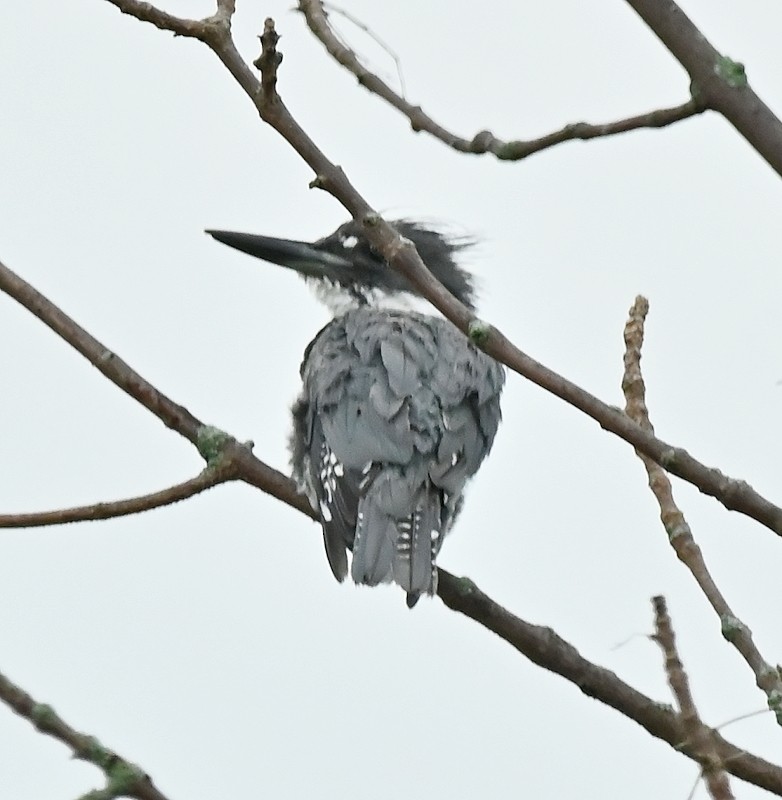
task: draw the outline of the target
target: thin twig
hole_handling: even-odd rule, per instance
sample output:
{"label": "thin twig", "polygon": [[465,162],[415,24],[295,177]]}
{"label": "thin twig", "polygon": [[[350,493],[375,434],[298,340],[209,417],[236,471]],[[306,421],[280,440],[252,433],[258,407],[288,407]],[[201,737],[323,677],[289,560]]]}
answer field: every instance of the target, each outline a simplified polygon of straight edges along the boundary
{"label": "thin twig", "polygon": [[653,637],[661,647],[665,658],[665,669],[669,684],[675,696],[681,712],[681,724],[687,740],[695,749],[695,758],[699,761],[707,788],[714,800],[734,800],[725,769],[713,740],[700,719],[689,685],[689,681],[676,647],[675,635],[664,596],[657,596],[652,599],[655,615],[655,633]]}
{"label": "thin twig", "polygon": [[135,514],[173,504],[189,498],[227,481],[235,480],[237,476],[231,472],[218,468],[208,467],[197,476],[186,481],[156,492],[132,498],[64,509],[42,512],[11,514],[0,514],[0,528],[27,528],[49,526],[75,522],[103,520]]}
{"label": "thin twig", "polygon": [[[327,14],[337,14],[342,16],[374,40],[378,46],[386,52],[391,57],[395,64],[400,87],[400,93],[403,99],[406,95],[405,83],[401,60],[395,51],[367,25],[353,15],[345,9],[330,3],[324,3],[322,5]],[[336,36],[340,35],[334,31]]]}
{"label": "thin twig", "polygon": [[715,726],[715,730],[721,730],[734,724],[741,721],[759,716],[769,714],[769,708],[762,708],[733,717],[730,719]]}
{"label": "thin twig", "polygon": [[[690,571],[708,601],[719,617],[723,636],[735,646],[755,675],[756,684],[765,692],[769,706],[775,713],[777,721],[782,726],[782,680],[778,671],[764,659],[754,642],[751,630],[736,616],[710,574],[701,550],[683,513],[675,502],[671,482],[661,467],[642,453],[638,453],[648,475],[648,483],[659,505],[661,519],[670,543],[679,559]],[[647,299],[639,295],[631,308],[624,332],[625,349],[622,387],[626,400],[626,413],[650,433],[654,432],[646,402],[646,389],[641,367],[641,358],[646,317],[650,308]]]}
{"label": "thin twig", "polygon": [[377,75],[364,66],[354,51],[343,42],[332,27],[321,0],[299,0],[298,10],[302,12],[311,31],[336,61],[356,77],[360,85],[380,97],[407,117],[413,131],[427,133],[458,152],[480,155],[489,153],[501,160],[517,161],[566,141],[600,138],[643,128],[661,128],[701,113],[707,109],[701,99],[694,97],[679,106],[662,109],[605,124],[593,124],[582,122],[568,124],[559,130],[535,139],[503,141],[487,130],[480,131],[471,139],[463,138],[449,131],[437,123],[418,105],[411,104]]}
{"label": "thin twig", "polygon": [[70,748],[74,758],[92,763],[105,773],[107,784],[105,788],[88,794],[87,797],[106,798],[130,797],[139,800],[167,800],[166,796],[155,787],[150,777],[142,769],[103,746],[96,738],[77,731],[62,720],[51,706],[37,702],[28,694],[0,673],[0,699],[12,708],[16,713],[30,721],[37,730],[58,740]]}

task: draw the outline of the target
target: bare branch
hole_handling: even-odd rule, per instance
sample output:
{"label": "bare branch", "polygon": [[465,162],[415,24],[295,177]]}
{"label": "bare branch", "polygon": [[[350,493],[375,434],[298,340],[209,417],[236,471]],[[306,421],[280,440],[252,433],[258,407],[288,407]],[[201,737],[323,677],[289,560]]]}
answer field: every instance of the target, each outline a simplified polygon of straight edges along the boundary
{"label": "bare branch", "polygon": [[298,493],[289,478],[259,460],[252,454],[250,446],[243,444],[216,428],[204,424],[185,408],[177,404],[147,381],[120,358],[88,333],[50,301],[0,262],[0,289],[19,302],[80,353],[113,383],[158,417],[164,424],[194,444],[210,466],[217,465],[221,471],[231,474],[317,519],[306,498]]}
{"label": "bare branch", "polygon": [[469,142],[470,152],[476,153],[491,152],[499,159],[516,161],[561,143],[574,140],[587,140],[609,136],[645,128],[650,129],[661,128],[702,113],[706,110],[699,99],[692,98],[685,103],[672,107],[654,110],[643,114],[608,123],[596,124],[581,122],[568,124],[559,130],[533,140],[513,140],[505,142],[496,138],[488,131],[482,131]]}
{"label": "bare branch", "polygon": [[298,10],[302,12],[310,29],[334,59],[356,77],[360,85],[380,97],[407,117],[414,132],[426,132],[458,152],[481,155],[491,153],[500,160],[517,161],[561,143],[573,140],[585,140],[613,135],[643,128],[660,128],[706,111],[706,105],[699,99],[693,98],[678,106],[659,110],[605,124],[591,124],[584,122],[569,124],[557,131],[532,140],[501,140],[488,130],[483,130],[470,139],[462,138],[442,127],[423,111],[421,106],[411,104],[378,76],[362,64],[352,49],[346,46],[332,28],[322,0],[299,0]]}
{"label": "bare branch", "polygon": [[659,110],[611,123],[596,125],[580,122],[534,140],[503,141],[488,131],[481,131],[471,139],[459,137],[439,125],[418,106],[409,103],[380,78],[361,63],[354,51],[342,43],[331,26],[321,0],[299,0],[299,9],[304,15],[310,29],[334,59],[354,75],[362,86],[383,99],[407,117],[414,132],[425,131],[458,152],[477,154],[492,153],[500,160],[520,160],[532,154],[569,140],[602,137],[640,128],[660,128],[712,108],[726,117],[778,174],[782,175],[782,123],[748,85],[743,65],[719,54],[675,3],[670,0],[627,0],[688,72],[692,81],[693,99],[679,106]]}
{"label": "bare branch", "polygon": [[[689,569],[708,601],[719,616],[724,637],[733,644],[753,671],[757,684],[766,694],[769,706],[775,713],[778,723],[782,726],[782,680],[778,671],[762,657],[753,640],[751,630],[736,616],[712,578],[699,547],[695,541],[690,527],[675,501],[670,481],[662,468],[642,453],[638,454],[647,472],[649,486],[658,502],[661,519],[671,545],[682,563]],[[646,298],[638,296],[631,308],[624,332],[625,344],[623,390],[626,400],[626,413],[652,434],[653,430],[646,402],[646,390],[641,368],[641,353],[644,337],[644,327],[649,308]]]}
{"label": "bare branch", "polygon": [[208,467],[197,476],[160,491],[128,499],[44,512],[13,514],[0,514],[0,528],[25,528],[49,526],[75,522],[102,520],[139,513],[182,501],[207,490],[221,483],[237,479],[234,470],[217,467]]}
{"label": "bare branch", "polygon": [[[206,27],[205,22],[177,17],[161,10],[149,3],[136,0],[107,0],[123,13],[132,16],[141,21],[150,23],[162,30],[172,31],[175,35],[204,40]],[[231,6],[231,14],[233,9],[233,2],[228,3],[224,2],[220,3],[220,7]]]}
{"label": "bare branch", "polygon": [[722,114],[778,174],[782,176],[782,123],[749,86],[743,65],[719,53],[673,0],[627,0],[628,4],[634,9],[686,70],[692,81],[693,94],[708,107]]}
{"label": "bare branch", "polygon": [[657,596],[652,599],[655,613],[655,634],[653,638],[658,642],[665,656],[665,668],[669,683],[680,708],[682,726],[688,742],[696,748],[697,753],[696,758],[701,765],[703,775],[710,795],[716,800],[733,800],[734,796],[731,790],[725,769],[713,740],[701,721],[690,690],[688,678],[676,648],[675,635],[664,596]]}
{"label": "bare branch", "polygon": [[150,777],[140,768],[103,746],[96,738],[74,730],[58,716],[51,706],[39,703],[0,673],[0,699],[12,708],[16,713],[30,721],[37,730],[62,742],[72,750],[74,758],[86,761],[98,767],[106,775],[107,787],[86,796],[103,798],[130,797],[139,800],[168,800],[155,786]]}
{"label": "bare branch", "polygon": [[[469,578],[459,578],[438,567],[438,595],[448,607],[469,617],[499,636],[534,663],[563,677],[575,685],[586,695],[602,702],[638,723],[653,736],[667,742],[676,750],[697,761],[700,752],[695,743],[684,733],[682,717],[670,708],[647,697],[624,682],[612,672],[587,660],[568,642],[560,637],[550,628],[531,624],[514,615],[487,596]],[[782,796],[782,768],[748,753],[728,742],[716,731],[699,723],[699,731],[708,739],[726,770],[737,777]]]}

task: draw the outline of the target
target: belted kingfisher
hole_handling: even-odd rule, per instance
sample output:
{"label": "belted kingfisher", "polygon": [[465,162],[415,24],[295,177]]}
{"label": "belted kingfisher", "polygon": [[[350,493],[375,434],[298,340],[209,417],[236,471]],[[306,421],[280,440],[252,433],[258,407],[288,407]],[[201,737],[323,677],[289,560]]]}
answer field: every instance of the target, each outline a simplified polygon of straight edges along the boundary
{"label": "belted kingfisher", "polygon": [[[360,224],[351,220],[331,234],[311,243],[217,230],[206,231],[218,241],[243,252],[300,273],[335,315],[307,346],[301,366],[302,390],[292,409],[293,427],[290,443],[293,477],[320,515],[327,558],[334,575],[341,583],[348,573],[347,549],[352,551],[351,575],[355,583],[373,585],[392,579],[406,591],[409,608],[424,594],[434,594],[437,586],[436,556],[462,505],[463,489],[490,451],[501,417],[499,401],[505,373],[498,363],[477,348],[447,319],[413,310],[412,301],[424,298],[371,247]],[[473,278],[455,262],[455,253],[467,246],[421,224],[403,219],[393,223],[397,231],[412,242],[429,270],[464,304],[474,309]]]}

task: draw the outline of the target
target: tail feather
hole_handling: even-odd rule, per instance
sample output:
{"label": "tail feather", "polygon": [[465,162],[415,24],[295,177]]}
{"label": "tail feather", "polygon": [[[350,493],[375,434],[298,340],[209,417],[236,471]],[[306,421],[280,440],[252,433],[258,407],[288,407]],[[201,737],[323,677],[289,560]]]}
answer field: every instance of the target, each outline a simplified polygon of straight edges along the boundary
{"label": "tail feather", "polygon": [[424,593],[432,593],[434,589],[434,554],[433,543],[439,536],[441,514],[439,493],[426,486],[420,494],[415,509],[408,519],[398,521],[396,525],[397,533],[394,551],[393,570],[394,579],[408,594],[408,605],[411,600],[410,596],[418,596]]}
{"label": "tail feather", "polygon": [[379,475],[377,480],[359,501],[351,571],[354,582],[372,585],[392,579],[408,593],[408,606],[412,607],[422,593],[432,594],[436,588],[436,572],[434,560],[442,534],[442,511],[441,492],[430,483],[401,492],[402,483],[390,476]]}
{"label": "tail feather", "polygon": [[357,584],[377,585],[390,577],[393,554],[394,522],[370,496],[361,499],[359,503],[351,569],[352,578]]}
{"label": "tail feather", "polygon": [[[421,594],[433,594],[437,586],[437,575],[434,564],[437,547],[442,538],[442,506],[440,492],[431,484],[420,488],[402,504],[397,491],[393,493],[393,502],[387,502],[392,496],[387,492],[369,490],[359,502],[351,572],[354,582],[373,585],[392,579],[408,593],[408,604],[412,609]],[[401,515],[411,508],[415,509],[407,516]]]}

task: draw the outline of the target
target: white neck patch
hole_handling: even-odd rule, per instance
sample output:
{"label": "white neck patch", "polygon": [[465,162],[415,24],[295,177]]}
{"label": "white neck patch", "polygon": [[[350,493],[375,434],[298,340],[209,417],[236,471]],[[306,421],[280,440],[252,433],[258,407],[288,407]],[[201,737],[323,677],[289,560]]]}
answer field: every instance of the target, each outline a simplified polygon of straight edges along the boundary
{"label": "white neck patch", "polygon": [[441,312],[437,309],[426,299],[410,292],[388,293],[375,288],[364,292],[360,298],[335,282],[324,279],[308,279],[307,282],[313,290],[318,300],[325,304],[334,316],[339,316],[363,305],[382,310],[393,310],[411,313],[416,313],[443,318]]}

